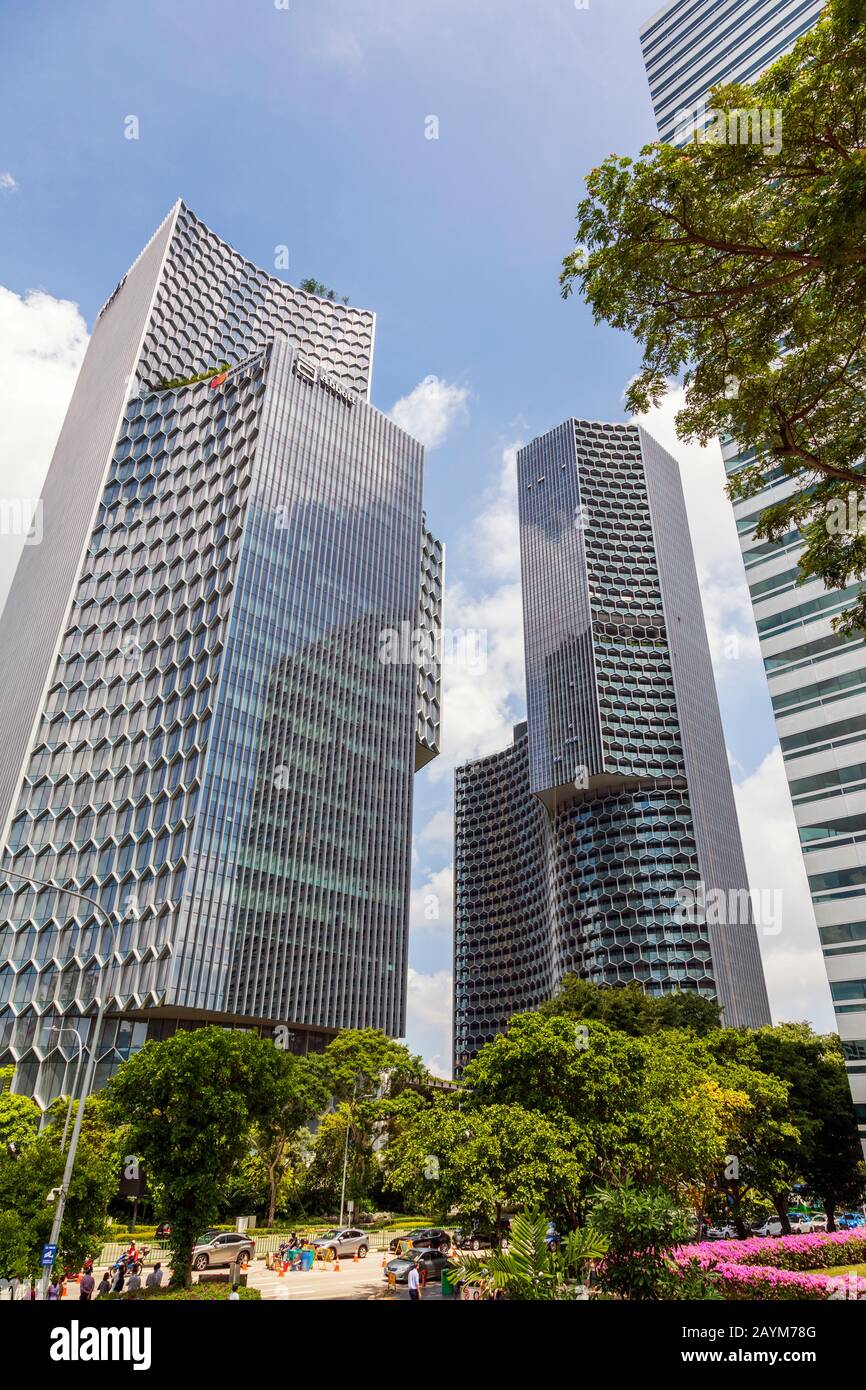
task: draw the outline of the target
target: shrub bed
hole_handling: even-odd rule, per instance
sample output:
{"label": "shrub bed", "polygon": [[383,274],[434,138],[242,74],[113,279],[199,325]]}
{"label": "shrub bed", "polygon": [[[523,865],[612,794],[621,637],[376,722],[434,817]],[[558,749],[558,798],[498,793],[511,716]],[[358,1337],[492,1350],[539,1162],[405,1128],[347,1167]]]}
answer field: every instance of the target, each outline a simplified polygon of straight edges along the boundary
{"label": "shrub bed", "polygon": [[858,1231],[701,1243],[681,1247],[674,1258],[682,1267],[693,1260],[714,1277],[721,1292],[727,1299],[824,1300],[832,1297],[866,1299],[866,1279],[856,1275],[836,1276],[804,1272],[861,1262],[866,1256],[866,1235]]}
{"label": "shrub bed", "polygon": [[740,1265],[757,1265],[792,1271],[805,1271],[863,1262],[866,1258],[866,1230],[848,1231],[698,1243],[682,1247],[678,1254],[678,1260],[697,1258],[702,1265],[724,1262]]}
{"label": "shrub bed", "polygon": [[[197,1301],[228,1300],[231,1290],[228,1284],[205,1283],[193,1285],[190,1289],[145,1289],[117,1294],[107,1294],[97,1301],[136,1301],[141,1300],[180,1301]],[[238,1291],[240,1300],[261,1300],[261,1290],[240,1287]]]}

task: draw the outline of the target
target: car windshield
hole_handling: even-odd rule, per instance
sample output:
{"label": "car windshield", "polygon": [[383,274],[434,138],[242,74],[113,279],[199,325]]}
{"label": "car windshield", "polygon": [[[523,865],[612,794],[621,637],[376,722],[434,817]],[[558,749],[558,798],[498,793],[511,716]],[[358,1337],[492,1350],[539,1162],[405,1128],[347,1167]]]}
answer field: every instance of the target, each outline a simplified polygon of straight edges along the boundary
{"label": "car windshield", "polygon": [[322,1234],[318,1239],[325,1240],[332,1240],[337,1238],[341,1233],[336,1230],[332,1230]]}

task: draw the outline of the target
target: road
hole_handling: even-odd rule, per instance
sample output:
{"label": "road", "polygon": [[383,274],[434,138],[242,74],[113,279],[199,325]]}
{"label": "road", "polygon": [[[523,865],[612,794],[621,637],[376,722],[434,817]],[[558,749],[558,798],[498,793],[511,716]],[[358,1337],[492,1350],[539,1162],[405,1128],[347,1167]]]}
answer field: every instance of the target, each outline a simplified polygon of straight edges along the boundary
{"label": "road", "polygon": [[[249,1267],[247,1281],[249,1287],[260,1290],[264,1301],[334,1300],[338,1299],[361,1300],[408,1301],[408,1289],[403,1285],[390,1292],[383,1277],[382,1254],[371,1253],[363,1260],[341,1260],[338,1268],[332,1263],[317,1262],[310,1272],[290,1272],[280,1276],[277,1272],[267,1270],[262,1259],[254,1260]],[[424,1290],[423,1298],[437,1301],[441,1299],[441,1286],[437,1283]],[[71,1280],[67,1287],[67,1298],[78,1300],[78,1284]],[[171,1275],[167,1268],[165,1284]]]}

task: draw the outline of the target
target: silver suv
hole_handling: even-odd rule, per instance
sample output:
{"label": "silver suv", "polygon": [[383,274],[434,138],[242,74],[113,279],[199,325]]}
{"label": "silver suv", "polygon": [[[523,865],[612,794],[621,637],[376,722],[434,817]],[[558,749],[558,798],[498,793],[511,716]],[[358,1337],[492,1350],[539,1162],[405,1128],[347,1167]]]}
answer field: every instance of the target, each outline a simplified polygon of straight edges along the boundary
{"label": "silver suv", "polygon": [[230,1265],[246,1256],[250,1260],[254,1259],[255,1241],[243,1233],[233,1232],[221,1233],[207,1232],[196,1241],[193,1251],[192,1266],[195,1271],[202,1271],[213,1267]]}
{"label": "silver suv", "polygon": [[362,1231],[351,1228],[342,1228],[328,1232],[314,1239],[312,1243],[316,1251],[322,1250],[325,1259],[332,1260],[339,1256],[348,1256],[353,1257],[356,1251],[359,1259],[366,1258],[369,1246],[369,1237]]}

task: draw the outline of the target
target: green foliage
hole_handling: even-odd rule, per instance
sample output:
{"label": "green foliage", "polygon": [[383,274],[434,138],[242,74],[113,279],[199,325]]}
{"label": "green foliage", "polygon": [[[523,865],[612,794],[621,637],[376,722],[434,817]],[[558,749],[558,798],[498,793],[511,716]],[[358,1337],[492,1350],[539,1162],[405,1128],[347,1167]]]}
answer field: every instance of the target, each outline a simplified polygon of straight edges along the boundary
{"label": "green foliage", "polygon": [[[858,1205],[866,1195],[866,1176],[842,1050],[836,1035],[816,1035],[807,1023],[789,1023],[752,1031],[722,1030],[710,1041],[714,1055],[724,1062],[729,1072],[735,1065],[763,1078],[761,1095],[754,1095],[754,1124],[746,1135],[745,1174],[755,1187],[772,1198],[781,1216],[785,1210],[792,1172],[798,1174],[823,1201],[832,1229],[834,1210],[842,1205]],[[764,1132],[774,1110],[780,1121],[783,1106],[791,1127],[784,1135]],[[784,1098],[780,1098],[779,1087],[784,1086]]]}
{"label": "green foliage", "polygon": [[[66,1154],[59,1149],[63,1125],[51,1124],[13,1155],[0,1150],[0,1261],[7,1276],[26,1277],[38,1273],[41,1248],[49,1238],[56,1202],[47,1200],[49,1193],[61,1186]],[[61,1231],[58,1255],[59,1268],[78,1269],[86,1256],[97,1253],[107,1233],[107,1205],[116,1188],[119,1168],[111,1158],[113,1141],[99,1097],[88,1099]]]}
{"label": "green foliage", "polygon": [[596,1193],[592,1213],[593,1226],[608,1240],[608,1252],[600,1271],[600,1284],[605,1291],[636,1300],[649,1300],[662,1298],[670,1287],[670,1252],[690,1235],[691,1227],[687,1212],[671,1200],[670,1193],[657,1186],[639,1187],[628,1181]]}
{"label": "green foliage", "polygon": [[[99,1302],[116,1301],[228,1301],[231,1291],[230,1284],[207,1281],[182,1288],[169,1287],[157,1289],[142,1288],[136,1291],[117,1294],[108,1294],[100,1297]],[[262,1297],[261,1290],[240,1286],[238,1292],[241,1301],[259,1301]]]}
{"label": "green foliage", "polygon": [[[334,302],[338,298],[334,290],[312,277],[308,277],[300,282],[300,289],[321,298]],[[349,301],[348,296],[343,296],[341,302],[346,305]]]}
{"label": "green foliage", "polygon": [[174,1282],[191,1283],[191,1252],[196,1239],[219,1215],[222,1195],[235,1167],[250,1149],[250,1130],[255,1123],[266,1123],[284,1095],[285,1053],[251,1033],[204,1027],[178,1033],[163,1042],[150,1042],[121,1065],[105,1092],[107,1108],[117,1122],[126,1124],[129,1150],[141,1160],[149,1176],[165,1193],[172,1225],[171,1246]]}
{"label": "green foliage", "polygon": [[386,1158],[388,1186],[409,1201],[438,1213],[441,1219],[456,1206],[461,1212],[461,1220],[495,1224],[507,1210],[542,1207],[564,1215],[572,1226],[575,1222],[578,1202],[592,1156],[589,1134],[568,1117],[549,1118],[540,1112],[516,1104],[463,1107],[455,1098],[440,1098],[388,1147]]}
{"label": "green foliage", "polygon": [[8,1151],[10,1144],[16,1149],[21,1149],[35,1139],[38,1131],[40,1113],[38,1105],[29,1097],[12,1093],[8,1090],[1,1090],[0,1095],[0,1153]]}
{"label": "green foliage", "polygon": [[[599,320],[634,334],[643,348],[643,365],[628,387],[626,402],[637,413],[660,401],[674,378],[685,381],[685,405],[676,418],[681,439],[707,441],[716,435],[729,435],[754,454],[728,485],[733,497],[754,497],[778,475],[796,479],[791,493],[761,512],[755,534],[773,540],[799,529],[806,543],[798,566],[800,582],[813,575],[855,600],[833,624],[847,635],[866,629],[866,591],[856,586],[866,572],[866,525],[841,532],[831,522],[852,491],[855,505],[866,502],[863,443],[866,433],[866,85],[866,6],[862,0],[831,0],[819,21],[751,85],[731,84],[711,90],[708,107],[725,114],[726,142],[696,139],[683,149],[657,142],[644,148],[637,160],[611,155],[586,177],[587,195],[577,210],[576,250],[564,258],[561,280],[564,296],[577,285]],[[781,142],[731,143],[729,117],[752,109],[770,113],[781,113]]]}
{"label": "green foliage", "polygon": [[345,1101],[386,1094],[396,1095],[410,1083],[423,1081],[427,1073],[420,1058],[378,1029],[346,1029],[337,1034],[326,1049],[322,1059],[324,1080],[337,1100]]}
{"label": "green foliage", "polygon": [[507,1249],[493,1251],[482,1256],[459,1252],[454,1261],[456,1273],[463,1283],[505,1293],[509,1298],[522,1301],[564,1301],[578,1297],[577,1285],[587,1262],[603,1258],[607,1249],[607,1240],[593,1229],[569,1232],[558,1251],[549,1250],[546,1239],[548,1218],[537,1211],[514,1216]]}
{"label": "green foliage", "polygon": [[703,1036],[720,1026],[721,1012],[719,1005],[693,992],[676,992],[660,998],[646,994],[636,982],[617,988],[602,988],[569,972],[564,975],[555,996],[540,1007],[542,1015],[567,1017],[577,1020],[593,1019],[607,1024],[610,1028],[637,1037],[672,1028],[685,1029]]}
{"label": "green foliage", "polygon": [[201,372],[185,377],[178,377],[161,381],[156,389],[160,390],[177,389],[198,383],[230,370],[229,362],[224,362],[218,367],[211,367]]}

